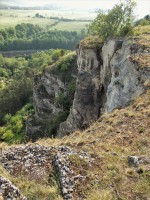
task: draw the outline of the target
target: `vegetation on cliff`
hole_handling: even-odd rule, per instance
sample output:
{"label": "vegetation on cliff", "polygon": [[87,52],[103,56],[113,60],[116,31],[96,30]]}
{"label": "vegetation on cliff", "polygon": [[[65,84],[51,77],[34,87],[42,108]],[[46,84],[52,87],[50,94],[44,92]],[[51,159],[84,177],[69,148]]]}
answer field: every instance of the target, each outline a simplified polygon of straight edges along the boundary
{"label": "vegetation on cliff", "polygon": [[[127,104],[119,106],[110,113],[103,113],[96,108],[100,114],[95,122],[83,131],[79,130],[60,139],[49,137],[55,136],[60,123],[66,119],[73,101],[76,88],[76,75],[74,72],[76,57],[75,53],[58,49],[42,52],[38,52],[30,56],[11,58],[7,58],[0,56],[0,161],[0,175],[7,178],[13,182],[29,200],[39,200],[43,199],[52,200],[62,200],[64,195],[72,194],[74,199],[99,200],[146,200],[150,199],[150,161],[149,157],[150,151],[150,72],[150,34],[138,35],[149,31],[149,27],[145,21],[140,21],[139,24],[146,24],[144,32],[140,26],[133,29],[130,19],[133,6],[132,1],[128,0],[128,4],[120,4],[115,6],[112,10],[107,13],[100,13],[91,26],[94,33],[97,33],[100,37],[90,37],[80,42],[84,47],[79,60],[81,69],[79,75],[86,79],[81,79],[78,90],[82,89],[78,96],[84,98],[76,99],[76,103],[82,102],[85,113],[80,109],[83,118],[86,113],[91,117],[94,111],[93,106],[90,113],[85,105],[89,100],[92,106],[93,97],[100,97],[99,102],[102,109],[106,99],[104,92],[108,89],[106,86],[110,77],[114,80],[113,85],[115,95],[108,100],[117,99],[119,93],[125,89],[125,95],[123,99],[128,98],[128,93],[132,93],[132,87],[127,88],[125,82],[131,86],[133,84],[128,81],[128,72],[136,87],[137,85],[143,88],[136,97],[128,99]],[[43,127],[45,138],[37,140],[44,133],[40,130],[35,136],[36,143],[29,142],[25,145],[19,143],[26,142],[24,135],[27,120],[33,115],[32,121],[39,127],[38,122],[45,123]],[[129,41],[114,43],[117,41],[112,39],[105,50],[105,66],[102,59],[101,43],[107,38],[127,35],[133,31],[133,34],[138,36],[130,37]],[[36,98],[38,106],[35,114],[32,99],[33,75],[35,75]],[[98,70],[101,68],[101,76],[104,80],[103,85],[99,85],[99,79],[96,80],[97,74],[93,74],[93,66],[96,66],[99,78],[100,74]],[[87,84],[82,84],[83,80],[89,82],[89,76],[84,76],[84,72],[92,74],[93,85]],[[50,108],[52,114],[50,123],[49,118],[50,114],[46,106],[45,102],[52,106]],[[95,94],[91,88],[95,85],[100,90]],[[70,188],[62,188],[63,183],[70,185]],[[93,59],[93,55],[98,55],[98,61]],[[129,72],[125,71],[124,65],[128,66]],[[73,118],[70,124],[80,119]],[[55,116],[53,110],[60,109]],[[110,27],[104,22],[111,22]],[[109,72],[110,63],[113,70]],[[95,51],[97,44],[100,47]],[[75,116],[78,110],[74,109]],[[132,158],[132,162],[129,162],[129,158]],[[121,71],[126,73],[122,76]],[[57,88],[52,83],[56,83]],[[54,90],[59,89],[58,93]],[[36,120],[39,116],[39,121]]]}
{"label": "vegetation on cliff", "polygon": [[27,121],[26,131],[27,139],[34,141],[42,137],[56,137],[59,126],[61,122],[65,121],[68,116],[74,97],[76,86],[77,67],[76,64],[76,52],[71,52],[64,55],[53,64],[46,68],[45,69],[42,75],[37,75],[34,80],[33,97],[34,100],[35,114],[29,117]]}
{"label": "vegetation on cliff", "polygon": [[[11,58],[7,58],[0,55],[0,126],[1,124],[0,131],[0,140],[9,142],[7,143],[18,142],[23,142],[24,140],[25,122],[28,116],[32,111],[32,105],[33,105],[32,101],[33,79],[33,75],[40,73],[42,73],[44,69],[55,62],[60,59],[61,55],[62,56],[69,52],[67,51],[57,49],[55,50],[50,50],[43,52],[38,52],[30,56]],[[68,64],[66,61],[66,65]]]}

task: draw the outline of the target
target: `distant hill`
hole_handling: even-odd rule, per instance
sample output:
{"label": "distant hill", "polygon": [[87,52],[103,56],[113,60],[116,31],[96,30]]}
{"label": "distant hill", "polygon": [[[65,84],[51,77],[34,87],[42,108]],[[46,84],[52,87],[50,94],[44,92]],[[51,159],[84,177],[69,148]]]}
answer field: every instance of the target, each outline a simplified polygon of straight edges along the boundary
{"label": "distant hill", "polygon": [[2,0],[0,3],[0,9],[7,9],[5,8],[9,9],[7,8],[12,9],[28,9],[43,10],[43,9],[46,10],[57,10],[61,9],[61,7],[54,4],[47,4],[45,1],[45,5],[44,3],[43,1],[44,6],[43,4],[43,6],[41,6],[37,4],[35,4],[35,6],[33,1],[28,2],[30,1],[25,0],[21,1],[17,0],[12,1],[10,0]]}

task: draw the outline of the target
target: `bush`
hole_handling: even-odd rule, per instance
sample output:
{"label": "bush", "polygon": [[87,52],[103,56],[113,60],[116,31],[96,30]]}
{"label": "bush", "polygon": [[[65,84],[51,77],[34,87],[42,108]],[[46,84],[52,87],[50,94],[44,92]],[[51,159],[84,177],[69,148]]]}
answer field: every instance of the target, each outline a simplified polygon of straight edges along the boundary
{"label": "bush", "polygon": [[66,120],[69,113],[68,111],[63,111],[65,112],[59,112],[57,115],[57,117],[56,115],[52,121],[49,126],[47,126],[46,130],[46,134],[51,137],[53,136],[54,138],[56,136],[57,130],[59,127],[60,123]]}
{"label": "bush", "polygon": [[25,128],[25,124],[26,120],[29,115],[29,114],[33,113],[33,108],[32,104],[28,103],[19,111],[13,116],[9,115],[11,114],[6,114],[3,120],[5,123],[6,124],[2,127],[0,127],[0,141],[4,141],[8,143],[20,143],[24,141],[25,139],[25,134],[24,136]]}
{"label": "bush", "polygon": [[72,81],[69,85],[68,88],[69,92],[68,90],[69,94],[69,95],[73,101],[74,94],[76,89],[76,81]]}
{"label": "bush", "polygon": [[128,34],[128,33],[132,33],[133,25],[132,27],[132,22],[133,17],[132,15],[134,6],[135,8],[135,3],[131,0],[127,0],[122,3],[115,5],[112,9],[107,12],[99,11],[99,13],[95,20],[90,24],[89,28],[89,32],[91,32],[94,34],[98,35],[104,40],[108,38],[109,37],[124,36]]}
{"label": "bush", "polygon": [[67,94],[65,93],[60,93],[57,99],[57,103],[61,106],[62,106],[64,110],[69,110],[69,109],[71,105],[70,99],[69,98]]}
{"label": "bush", "polygon": [[13,137],[14,135],[12,131],[11,130],[7,130],[3,135],[3,137],[2,137],[6,142],[10,142],[10,141]]}

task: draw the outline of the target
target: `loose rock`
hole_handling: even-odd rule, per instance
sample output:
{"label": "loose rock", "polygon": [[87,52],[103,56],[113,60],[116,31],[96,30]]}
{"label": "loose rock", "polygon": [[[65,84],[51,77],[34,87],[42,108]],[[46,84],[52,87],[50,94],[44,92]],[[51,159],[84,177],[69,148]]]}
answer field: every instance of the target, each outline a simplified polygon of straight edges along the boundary
{"label": "loose rock", "polygon": [[20,190],[16,187],[8,180],[5,178],[1,176],[0,177],[0,200],[27,200],[27,198],[21,194]]}

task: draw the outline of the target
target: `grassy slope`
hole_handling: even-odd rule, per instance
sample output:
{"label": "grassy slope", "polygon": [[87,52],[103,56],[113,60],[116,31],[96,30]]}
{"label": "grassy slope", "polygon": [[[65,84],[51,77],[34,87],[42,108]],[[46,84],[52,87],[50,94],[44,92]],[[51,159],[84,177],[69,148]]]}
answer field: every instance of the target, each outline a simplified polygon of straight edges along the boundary
{"label": "grassy slope", "polygon": [[[78,175],[78,171],[81,167],[81,174],[85,170],[88,177],[84,186],[82,182],[78,186],[78,196],[86,196],[86,199],[91,200],[107,200],[120,198],[124,200],[127,199],[150,199],[150,184],[149,180],[150,176],[149,168],[146,166],[140,166],[145,171],[141,174],[138,174],[135,168],[128,166],[127,159],[128,155],[146,156],[146,157],[150,156],[150,147],[149,149],[150,141],[150,122],[150,91],[147,91],[147,93],[141,96],[134,101],[133,104],[124,109],[116,110],[113,113],[104,115],[94,124],[87,130],[83,132],[76,131],[75,133],[60,140],[58,139],[43,139],[36,142],[39,144],[50,146],[67,145],[79,151],[83,150],[89,154],[94,158],[94,162],[92,163],[92,167],[88,168],[79,164],[78,162],[78,167],[75,162],[73,168]],[[50,194],[54,196],[54,199],[61,199],[57,187],[49,187],[47,182],[42,181],[41,184],[37,184],[33,181],[28,181],[22,178],[18,179],[11,177],[5,170],[0,167],[0,173],[11,180],[15,184],[19,186],[25,195],[30,194],[30,197],[39,194],[36,199],[39,199]],[[42,186],[42,189],[38,189]]]}
{"label": "grassy slope", "polygon": [[[56,21],[52,19],[40,18],[33,18],[38,11],[26,11],[10,10],[11,11],[5,10],[0,10],[0,14],[2,14],[2,16],[0,16],[0,29],[8,28],[9,27],[13,27],[17,25],[17,24],[24,23],[30,23],[36,25],[38,25],[44,28],[45,27],[48,25],[50,25],[54,23]],[[31,17],[28,17],[29,16]]]}
{"label": "grassy slope", "polygon": [[61,22],[59,23],[55,26],[52,27],[51,30],[56,30],[54,29],[60,30],[75,31],[79,32],[79,30],[80,32],[82,28],[83,29],[87,27],[85,26],[89,24],[89,22]]}
{"label": "grassy slope", "polygon": [[[94,124],[87,130],[83,132],[76,131],[75,133],[60,140],[50,140],[52,139],[42,140],[38,141],[39,144],[50,145],[68,145],[78,150],[82,150],[90,154],[95,160],[92,167],[86,172],[89,177],[89,180],[86,184],[86,188],[82,184],[78,187],[80,195],[87,194],[90,188],[90,194],[93,193],[86,199],[91,200],[98,200],[113,199],[114,195],[116,198],[127,199],[144,199],[144,197],[150,198],[150,182],[148,181],[150,177],[150,172],[148,166],[141,166],[144,171],[142,174],[138,174],[134,168],[129,166],[127,162],[127,157],[131,155],[143,156],[150,157],[150,122],[150,90],[145,94],[138,98],[129,106],[123,109],[116,110],[110,114],[105,114]],[[101,196],[104,193],[108,198]]]}
{"label": "grassy slope", "polygon": [[[150,157],[150,86],[150,82],[145,83],[147,87],[147,91],[142,95],[133,101],[129,106],[119,110],[116,110],[109,114],[104,114],[99,120],[86,130],[82,132],[77,131],[73,134],[62,139],[43,139],[36,142],[46,146],[68,145],[80,152],[82,150],[90,154],[94,159],[90,168],[78,160],[73,163],[72,167],[76,174],[81,173],[88,177],[85,182],[80,182],[77,187],[78,191],[76,195],[84,197],[88,200],[113,200],[117,199],[128,200],[146,200],[150,199],[150,165],[142,165],[138,168],[135,168],[128,165],[127,156],[134,155],[146,157]],[[0,174],[8,176],[13,182],[21,188],[25,195],[29,193],[32,187],[32,192],[34,195],[38,191],[32,182],[20,181],[17,179],[11,177],[6,173],[4,169],[0,168]],[[141,45],[145,44],[149,48],[150,40],[150,36],[141,36],[135,41]],[[47,191],[43,192],[43,200],[45,193],[53,191],[56,199],[60,199],[59,193],[57,187],[52,188],[48,188]],[[139,66],[143,67],[143,61],[144,57],[138,60]],[[150,59],[148,59],[145,65],[150,67]],[[136,173],[139,168],[142,168],[143,173]],[[41,184],[45,188],[46,184],[42,182]]]}

